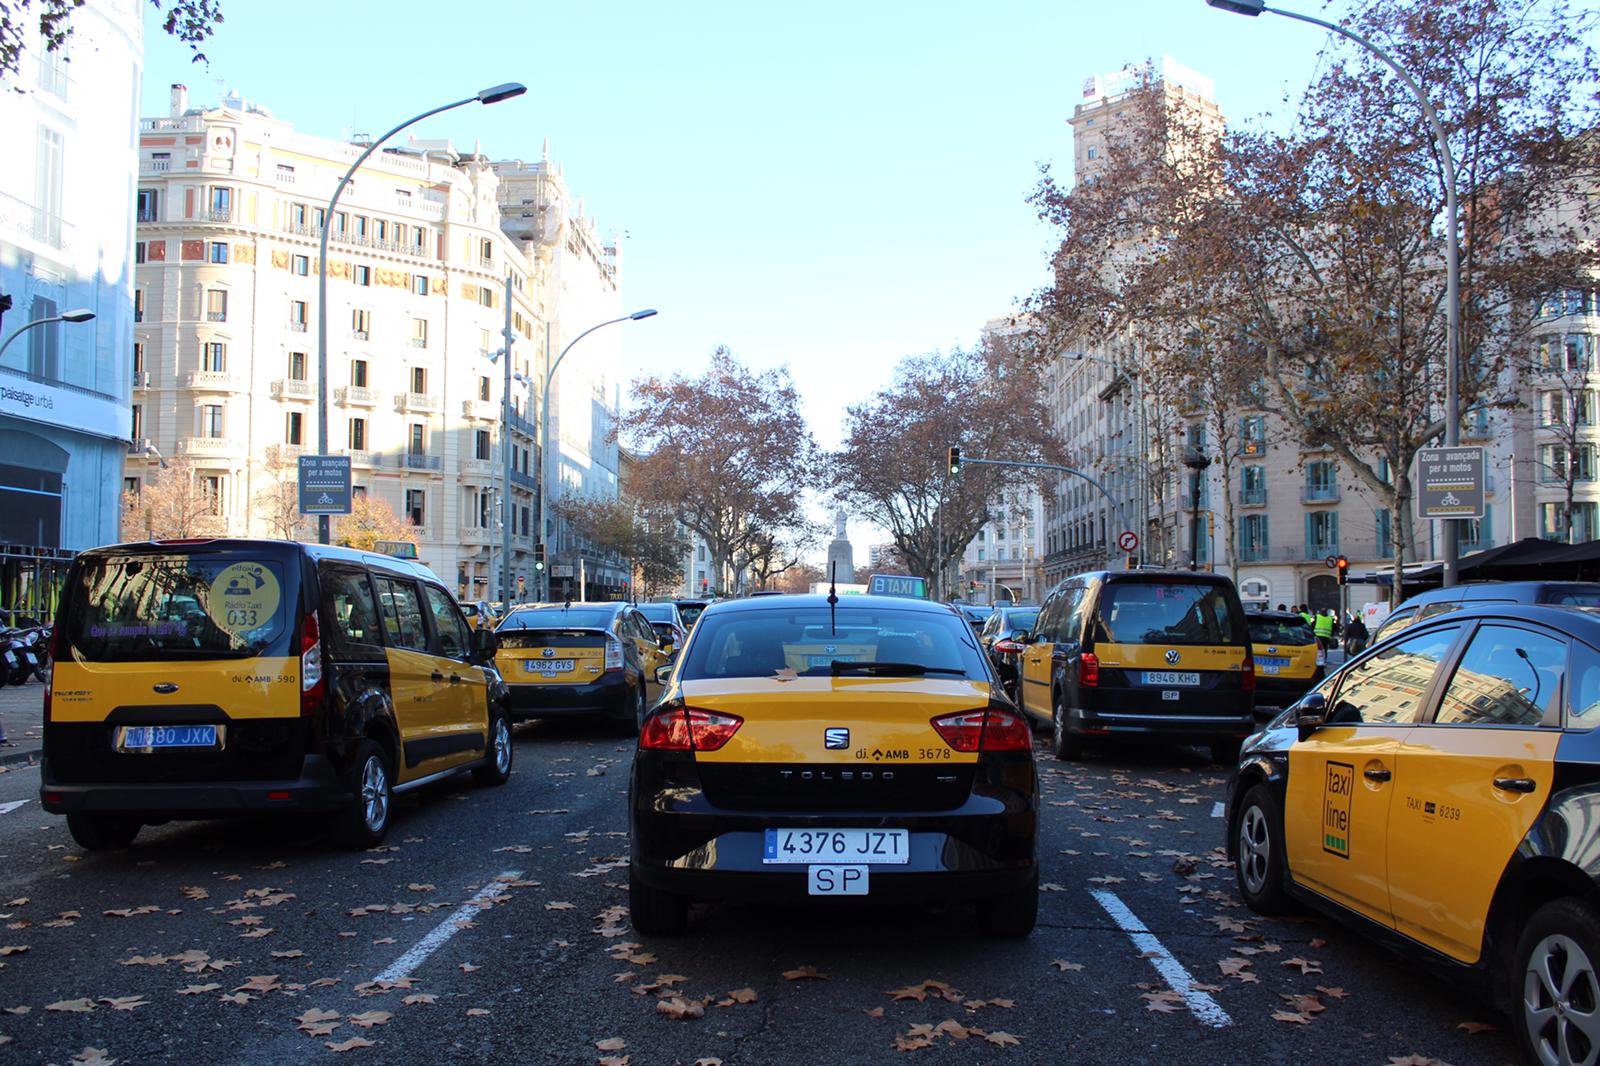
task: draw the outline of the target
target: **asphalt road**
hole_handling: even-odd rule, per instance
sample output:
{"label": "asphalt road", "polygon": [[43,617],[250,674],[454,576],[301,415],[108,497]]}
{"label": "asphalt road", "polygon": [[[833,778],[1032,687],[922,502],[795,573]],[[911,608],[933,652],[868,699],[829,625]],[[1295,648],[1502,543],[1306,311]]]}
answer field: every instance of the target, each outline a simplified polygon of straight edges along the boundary
{"label": "asphalt road", "polygon": [[464,781],[401,800],[388,849],[361,854],[339,850],[313,820],[178,823],[148,830],[124,853],[85,854],[37,803],[38,769],[12,767],[0,780],[0,1062],[257,1063],[294,1061],[592,1063],[1025,1063],[1267,1063],[1512,1062],[1506,1022],[1324,919],[1256,920],[1238,903],[1231,870],[1219,859],[1221,771],[1193,751],[1109,752],[1072,766],[1041,757],[1046,802],[1041,851],[1045,887],[1039,929],[1025,942],[986,941],[962,908],[724,906],[699,910],[686,938],[640,938],[627,927],[625,790],[631,748],[613,734],[568,724],[540,724],[518,734],[516,774],[506,787],[480,789]]}

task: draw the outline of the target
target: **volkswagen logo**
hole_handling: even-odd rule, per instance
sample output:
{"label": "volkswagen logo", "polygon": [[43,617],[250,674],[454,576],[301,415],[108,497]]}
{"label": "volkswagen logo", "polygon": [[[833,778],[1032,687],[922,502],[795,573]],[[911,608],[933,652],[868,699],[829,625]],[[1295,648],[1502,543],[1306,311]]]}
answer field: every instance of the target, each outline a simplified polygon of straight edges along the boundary
{"label": "volkswagen logo", "polygon": [[556,654],[556,649],[547,647],[541,650],[542,656],[546,658],[554,658]]}
{"label": "volkswagen logo", "polygon": [[845,749],[849,747],[849,730],[845,728],[826,728],[824,734],[825,748],[830,750]]}
{"label": "volkswagen logo", "polygon": [[1180,660],[1180,653],[1175,649],[1170,649],[1165,652],[1165,660],[1168,665],[1177,665]]}

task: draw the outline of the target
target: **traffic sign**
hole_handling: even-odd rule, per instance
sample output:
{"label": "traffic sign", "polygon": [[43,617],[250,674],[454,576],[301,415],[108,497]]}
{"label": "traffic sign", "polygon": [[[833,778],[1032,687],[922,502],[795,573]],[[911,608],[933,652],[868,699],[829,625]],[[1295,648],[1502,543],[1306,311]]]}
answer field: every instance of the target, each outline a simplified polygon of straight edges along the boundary
{"label": "traffic sign", "polygon": [[301,455],[297,463],[299,513],[306,515],[349,515],[352,511],[351,458],[347,455]]}
{"label": "traffic sign", "polygon": [[1417,496],[1419,516],[1424,519],[1483,518],[1485,490],[1485,450],[1480,446],[1421,448],[1417,453]]}
{"label": "traffic sign", "polygon": [[1330,555],[1326,557],[1325,562],[1326,567],[1330,569],[1335,569],[1337,566],[1339,557],[1336,555]]}
{"label": "traffic sign", "polygon": [[1125,552],[1132,552],[1136,550],[1139,544],[1139,538],[1137,534],[1130,530],[1126,530],[1118,535],[1118,545]]}

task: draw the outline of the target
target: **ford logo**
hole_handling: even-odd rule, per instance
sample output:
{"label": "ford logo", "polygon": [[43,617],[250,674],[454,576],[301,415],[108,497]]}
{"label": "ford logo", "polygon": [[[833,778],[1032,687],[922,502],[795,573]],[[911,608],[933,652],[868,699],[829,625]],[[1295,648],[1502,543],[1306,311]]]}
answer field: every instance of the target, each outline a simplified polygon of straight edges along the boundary
{"label": "ford logo", "polygon": [[1177,665],[1180,660],[1180,653],[1175,649],[1170,649],[1165,652],[1165,660],[1168,665]]}
{"label": "ford logo", "polygon": [[845,728],[826,728],[824,734],[825,748],[831,750],[846,749],[849,745],[849,730]]}
{"label": "ford logo", "polygon": [[153,687],[154,692],[161,694],[171,694],[178,691],[178,685],[173,683],[164,683],[155,684]]}
{"label": "ford logo", "polygon": [[546,658],[553,658],[556,654],[556,649],[547,647],[542,649],[541,652],[542,656]]}

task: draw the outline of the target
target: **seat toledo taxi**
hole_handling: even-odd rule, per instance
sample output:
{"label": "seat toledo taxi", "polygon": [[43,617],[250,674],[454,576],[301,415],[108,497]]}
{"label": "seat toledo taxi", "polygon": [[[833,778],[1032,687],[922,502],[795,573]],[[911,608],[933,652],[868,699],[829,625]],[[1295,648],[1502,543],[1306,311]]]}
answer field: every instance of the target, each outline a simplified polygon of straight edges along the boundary
{"label": "seat toledo taxi", "polygon": [[1038,790],[1029,723],[1001,691],[968,624],[945,606],[898,597],[787,595],[721,602],[708,607],[695,626],[661,700],[641,729],[630,785],[630,906],[634,927],[647,935],[682,931],[690,901],[735,898],[777,900],[843,896],[869,900],[973,900],[981,928],[993,935],[1022,936],[1032,931],[1036,917]]}
{"label": "seat toledo taxi", "polygon": [[1228,791],[1227,844],[1243,900],[1258,913],[1274,913],[1301,903],[1342,918],[1427,969],[1509,1013],[1527,1062],[1594,1063],[1600,1053],[1600,731],[1600,612],[1585,608],[1497,604],[1473,606],[1418,622],[1344,666],[1245,744]]}

